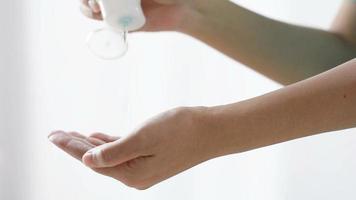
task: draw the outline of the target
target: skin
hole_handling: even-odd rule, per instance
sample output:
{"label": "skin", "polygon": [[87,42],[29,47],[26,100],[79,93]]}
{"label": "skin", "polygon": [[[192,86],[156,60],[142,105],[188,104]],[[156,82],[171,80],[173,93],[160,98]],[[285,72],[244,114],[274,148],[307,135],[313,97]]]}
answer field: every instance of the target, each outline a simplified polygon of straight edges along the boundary
{"label": "skin", "polygon": [[[60,148],[96,172],[113,178],[133,188],[146,189],[200,163],[210,159],[225,155],[247,151],[282,142],[326,132],[356,127],[356,60],[351,58],[355,56],[356,30],[356,6],[346,1],[330,31],[325,31],[295,26],[268,19],[226,1],[204,0],[142,0],[143,8],[148,21],[142,31],[158,31],[173,30],[186,33],[203,41],[281,83],[293,83],[279,90],[244,101],[232,104],[213,107],[199,107],[179,108],[170,110],[148,120],[131,133],[128,137],[120,138],[97,133],[87,137],[75,132],[56,131],[49,136],[50,140]],[[100,19],[100,8],[94,3],[83,2],[83,12],[88,16]],[[222,17],[215,17],[218,13]],[[279,37],[272,37],[275,33]]]}
{"label": "skin", "polygon": [[[356,13],[356,4],[346,0],[329,31],[293,25],[267,18],[228,1],[204,0],[142,0],[142,6],[148,23],[139,31],[178,31],[189,35],[200,40],[270,78],[284,85],[290,84],[316,75],[352,59],[356,54],[356,27],[355,23]],[[97,4],[93,4],[93,11],[86,6],[84,0],[83,11],[86,16],[101,19],[100,9]]]}

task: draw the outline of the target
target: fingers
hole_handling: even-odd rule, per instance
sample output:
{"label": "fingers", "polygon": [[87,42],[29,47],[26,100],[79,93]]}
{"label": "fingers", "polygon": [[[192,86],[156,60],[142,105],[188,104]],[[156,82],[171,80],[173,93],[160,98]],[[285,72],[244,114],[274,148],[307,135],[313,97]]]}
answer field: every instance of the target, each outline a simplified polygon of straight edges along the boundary
{"label": "fingers", "polygon": [[[76,137],[81,139],[85,139],[87,138],[83,135],[77,132],[68,132],[67,134],[71,136]],[[55,134],[55,132],[53,133],[50,135]]]}
{"label": "fingers", "polygon": [[106,143],[108,142],[104,142],[106,141],[99,139],[101,138],[95,138],[87,137],[77,132],[68,132],[67,134],[71,136],[76,137],[80,139],[85,140],[90,143],[94,145],[94,146],[98,146]]}
{"label": "fingers", "polygon": [[100,7],[98,3],[97,4],[96,0],[89,0],[88,3],[89,7],[91,8],[92,12],[96,13],[100,13]]}
{"label": "fingers", "polygon": [[116,140],[120,139],[120,137],[107,135],[102,133],[94,133],[90,135],[89,138],[95,138],[103,141],[107,143],[116,141]]}
{"label": "fingers", "polygon": [[82,14],[90,18],[98,20],[102,20],[102,17],[100,7],[96,1],[97,0],[81,0],[81,4],[80,9],[82,13]]}
{"label": "fingers", "polygon": [[81,4],[80,9],[83,15],[88,16],[86,17],[98,20],[102,20],[102,16],[101,13],[94,13],[88,6],[82,5]]}
{"label": "fingers", "polygon": [[80,0],[82,5],[89,6],[88,4],[88,0]]}
{"label": "fingers", "polygon": [[112,167],[124,163],[128,161],[136,158],[140,156],[140,144],[137,139],[131,138],[126,138],[126,139],[104,144],[93,149],[92,149],[85,154],[82,159],[83,163],[89,167],[93,168],[97,168]]}
{"label": "fingers", "polygon": [[61,149],[69,154],[75,158],[79,160],[82,160],[83,155],[88,151],[92,149],[97,146],[103,145],[107,143],[116,141],[120,138],[119,137],[111,136],[105,134],[99,133],[95,133],[88,137],[85,136],[80,134],[81,133],[73,132],[55,131],[48,136],[49,140]]}
{"label": "fingers", "polygon": [[61,149],[76,159],[81,160],[85,164],[98,173],[115,178],[116,179],[131,187],[139,189],[143,189],[147,188],[145,172],[153,156],[146,156],[140,153],[141,144],[137,138],[131,137],[123,140],[119,140],[119,137],[115,137],[100,133],[93,133],[90,137],[86,137],[76,132],[55,131],[49,135],[49,140]]}
{"label": "fingers", "polygon": [[79,160],[81,160],[82,157],[86,152],[95,147],[95,145],[94,145],[82,138],[82,136],[76,137],[77,134],[72,132],[73,133],[68,133],[61,131],[57,131],[52,133],[49,135],[49,140],[53,143],[58,147],[73,157]]}
{"label": "fingers", "polygon": [[85,139],[87,140],[87,141],[96,146],[99,146],[104,144],[108,142],[106,142],[100,139],[92,137],[89,137]]}

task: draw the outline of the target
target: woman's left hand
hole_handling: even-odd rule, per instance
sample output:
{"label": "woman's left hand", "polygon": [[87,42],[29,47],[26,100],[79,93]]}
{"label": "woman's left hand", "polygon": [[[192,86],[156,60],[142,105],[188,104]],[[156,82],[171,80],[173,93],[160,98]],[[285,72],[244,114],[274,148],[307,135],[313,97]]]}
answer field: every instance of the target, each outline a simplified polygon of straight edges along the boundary
{"label": "woman's left hand", "polygon": [[102,134],[95,134],[89,137],[85,137],[77,133],[67,133],[60,131],[55,132],[50,135],[50,140],[59,147],[74,157],[82,160],[84,164],[101,174],[112,177],[131,187],[138,189],[146,189],[162,181],[179,173],[200,163],[216,156],[220,143],[216,137],[212,137],[210,126],[205,114],[205,108],[177,108],[164,113],[150,120],[127,137],[121,139]]}

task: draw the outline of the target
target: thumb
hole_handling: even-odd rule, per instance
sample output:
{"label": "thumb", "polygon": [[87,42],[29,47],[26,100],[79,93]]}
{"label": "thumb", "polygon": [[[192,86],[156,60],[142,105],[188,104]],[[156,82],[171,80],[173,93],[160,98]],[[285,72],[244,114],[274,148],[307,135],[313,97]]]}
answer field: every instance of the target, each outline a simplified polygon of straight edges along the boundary
{"label": "thumb", "polygon": [[137,142],[129,138],[124,139],[120,139],[114,142],[104,144],[90,150],[83,155],[82,160],[85,165],[91,168],[100,168],[113,167],[119,165],[135,158],[139,157],[138,145]]}

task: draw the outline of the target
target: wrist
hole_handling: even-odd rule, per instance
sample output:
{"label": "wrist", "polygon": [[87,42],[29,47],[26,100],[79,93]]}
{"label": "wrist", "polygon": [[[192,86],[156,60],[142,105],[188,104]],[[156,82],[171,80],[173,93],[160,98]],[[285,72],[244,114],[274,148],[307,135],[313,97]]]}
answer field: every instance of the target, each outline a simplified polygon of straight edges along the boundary
{"label": "wrist", "polygon": [[193,37],[200,32],[202,28],[206,27],[207,20],[206,19],[208,18],[209,14],[214,7],[214,5],[218,3],[218,1],[214,0],[195,0],[191,2],[184,5],[184,11],[182,15],[181,23],[177,26],[177,30],[176,31],[184,33],[193,36]]}
{"label": "wrist", "polygon": [[174,31],[175,31],[187,34],[187,31],[198,25],[201,17],[195,7],[194,7],[190,5],[182,5],[182,6],[180,14],[180,19],[174,28],[173,32]]}
{"label": "wrist", "polygon": [[247,115],[247,110],[243,102],[240,102],[235,104],[212,107],[201,107],[198,109],[198,118],[196,127],[198,127],[199,133],[199,137],[203,139],[205,144],[203,144],[208,151],[208,155],[210,158],[222,156],[235,153],[241,152],[245,150],[245,142],[249,139],[245,136],[248,136],[247,129],[248,125],[248,121],[245,116]]}
{"label": "wrist", "polygon": [[177,31],[191,36],[204,42],[210,42],[215,41],[222,37],[226,36],[226,32],[232,32],[231,28],[237,26],[235,19],[240,10],[238,6],[234,3],[229,1],[205,0],[196,0],[191,3],[186,5],[185,14],[182,19],[181,23]]}

